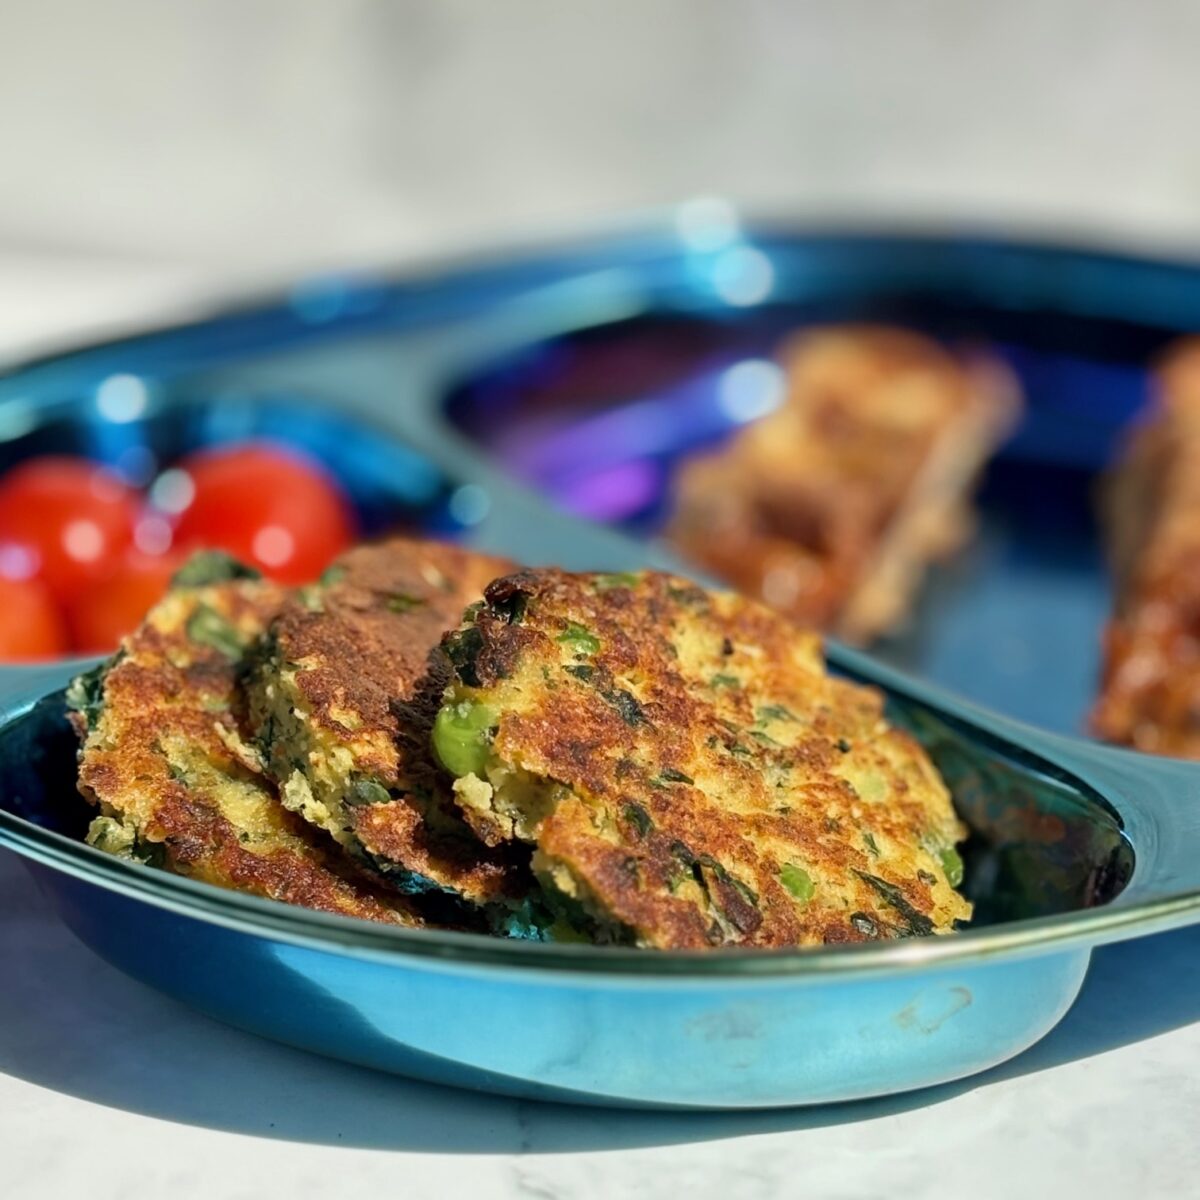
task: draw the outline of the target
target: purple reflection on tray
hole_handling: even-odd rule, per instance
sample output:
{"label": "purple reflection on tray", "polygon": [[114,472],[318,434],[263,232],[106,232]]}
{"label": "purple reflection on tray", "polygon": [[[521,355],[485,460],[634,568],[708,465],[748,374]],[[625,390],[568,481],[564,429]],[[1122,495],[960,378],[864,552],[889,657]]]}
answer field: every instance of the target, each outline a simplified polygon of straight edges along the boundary
{"label": "purple reflection on tray", "polygon": [[666,484],[672,459],[723,439],[733,428],[767,413],[781,402],[784,384],[781,368],[765,359],[724,356],[706,361],[693,374],[646,397],[629,399],[610,408],[581,413],[568,408],[525,421],[499,434],[492,445],[512,470],[576,513],[602,520],[626,520],[654,505]]}
{"label": "purple reflection on tray", "polygon": [[667,487],[667,470],[661,463],[647,458],[620,463],[607,469],[579,474],[575,478],[563,480],[552,490],[556,502],[569,511],[601,521],[616,522],[628,520],[654,506]]}

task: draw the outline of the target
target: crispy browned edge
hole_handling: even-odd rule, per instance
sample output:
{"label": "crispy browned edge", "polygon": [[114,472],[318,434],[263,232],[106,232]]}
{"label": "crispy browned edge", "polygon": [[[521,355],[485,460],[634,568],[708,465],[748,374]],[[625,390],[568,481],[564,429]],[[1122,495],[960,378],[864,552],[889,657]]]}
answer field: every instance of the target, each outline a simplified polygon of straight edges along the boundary
{"label": "crispy browned edge", "polygon": [[[221,736],[220,727],[239,730],[238,664],[216,649],[189,639],[184,629],[162,632],[148,619],[123,642],[123,649],[103,680],[104,716],[121,722],[114,744],[103,746],[88,736],[80,713],[72,719],[82,738],[78,783],[80,793],[107,812],[125,813],[130,788],[155,795],[153,816],[137,828],[138,840],[159,846],[171,871],[224,887],[322,911],[401,925],[421,924],[404,899],[381,891],[361,877],[349,861],[317,842],[304,823],[279,806],[279,816],[289,844],[261,854],[240,842],[237,829],[220,811],[220,802],[172,777],[169,762],[157,743],[166,730],[189,739],[217,770],[274,791],[265,779],[252,773]],[[215,603],[234,621],[264,627],[281,605],[282,591],[270,583],[237,581],[194,590],[195,603]],[[219,709],[210,704],[215,696],[226,703]]]}
{"label": "crispy browned edge", "polygon": [[[929,565],[955,551],[975,526],[968,495],[983,464],[1014,424],[1021,403],[1014,376],[996,359],[980,354],[956,357],[924,336],[886,327],[844,326],[807,332],[794,338],[782,351],[788,378],[785,405],[735,435],[725,447],[686,463],[675,481],[675,509],[668,534],[688,560],[797,619],[861,644],[902,622]],[[870,411],[889,393],[920,377],[939,395],[938,411],[904,429]],[[789,452],[821,465],[814,477],[788,463]],[[831,346],[845,359],[832,373],[826,365]]]}

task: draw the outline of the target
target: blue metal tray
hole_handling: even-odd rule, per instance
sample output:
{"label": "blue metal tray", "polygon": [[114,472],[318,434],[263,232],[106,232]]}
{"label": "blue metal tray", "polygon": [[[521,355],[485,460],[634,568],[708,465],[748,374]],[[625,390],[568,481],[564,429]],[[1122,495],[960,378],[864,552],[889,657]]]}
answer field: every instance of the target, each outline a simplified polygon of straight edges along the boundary
{"label": "blue metal tray", "polygon": [[[1076,736],[1094,684],[1099,630],[1109,603],[1090,500],[1095,477],[1141,397],[1145,362],[1173,335],[1200,327],[1200,268],[1075,250],[956,237],[854,235],[702,220],[686,209],[660,228],[440,268],[394,281],[343,278],[307,281],[285,296],[202,322],[27,364],[0,378],[0,467],[37,450],[71,448],[139,472],[194,446],[263,432],[317,452],[348,485],[368,533],[396,522],[541,562],[602,569],[674,563],[655,538],[672,461],[759,411],[770,352],[781,333],[814,320],[891,320],[1003,353],[1023,380],[1029,414],[984,483],[982,533],[970,552],[926,589],[915,622],[870,657],[832,645],[834,667],[887,688],[893,712],[930,746],[972,828],[966,879],[979,913],[971,929],[953,937],[808,952],[673,954],[514,943],[468,935],[385,929],[210,888],[103,856],[78,841],[87,814],[73,787],[73,747],[62,717],[61,689],[73,666],[0,670],[0,842],[20,852],[75,933],[123,970],[221,1018],[279,1039],[385,1069],[522,1095],[650,1106],[739,1107],[813,1103],[903,1090],[971,1074],[1017,1053],[1053,1027],[1076,995],[1094,945],[1200,919],[1200,768],[1095,746]],[[130,405],[103,404],[117,374]]]}

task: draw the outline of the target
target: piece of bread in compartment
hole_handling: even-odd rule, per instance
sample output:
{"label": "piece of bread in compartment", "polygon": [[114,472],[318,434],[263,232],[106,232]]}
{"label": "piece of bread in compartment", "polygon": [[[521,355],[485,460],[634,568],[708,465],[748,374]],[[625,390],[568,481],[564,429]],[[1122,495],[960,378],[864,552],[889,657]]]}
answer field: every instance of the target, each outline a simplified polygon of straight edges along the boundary
{"label": "piece of bread in compartment", "polygon": [[1093,731],[1106,740],[1154,753],[1200,758],[1200,337],[1181,341],[1163,358],[1154,373],[1150,403],[1138,419],[1102,491],[1102,505],[1116,592],[1113,615],[1105,631],[1101,687],[1090,718]]}
{"label": "piece of bread in compartment", "polygon": [[802,622],[861,644],[891,630],[903,619],[929,565],[961,547],[975,526],[969,495],[980,470],[1014,425],[1021,403],[1014,378],[1005,366],[990,356],[956,356],[925,336],[886,327],[844,326],[805,331],[785,346],[786,398],[778,409],[748,426],[718,451],[686,462],[677,477],[669,538],[687,560]]}

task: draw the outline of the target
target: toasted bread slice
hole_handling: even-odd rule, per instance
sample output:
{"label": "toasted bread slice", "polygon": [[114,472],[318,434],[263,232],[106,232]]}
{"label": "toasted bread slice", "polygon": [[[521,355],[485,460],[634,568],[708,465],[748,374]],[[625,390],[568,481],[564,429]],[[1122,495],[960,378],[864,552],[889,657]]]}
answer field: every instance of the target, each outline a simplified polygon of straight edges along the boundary
{"label": "toasted bread slice", "polygon": [[1011,373],[990,359],[959,360],[925,337],[886,328],[845,327],[804,333],[784,353],[789,388],[783,406],[739,432],[722,450],[686,464],[677,478],[675,508],[668,534],[687,559],[801,621],[861,643],[890,630],[903,618],[929,564],[959,548],[974,527],[968,497],[977,473],[1013,424],[1020,405]]}

